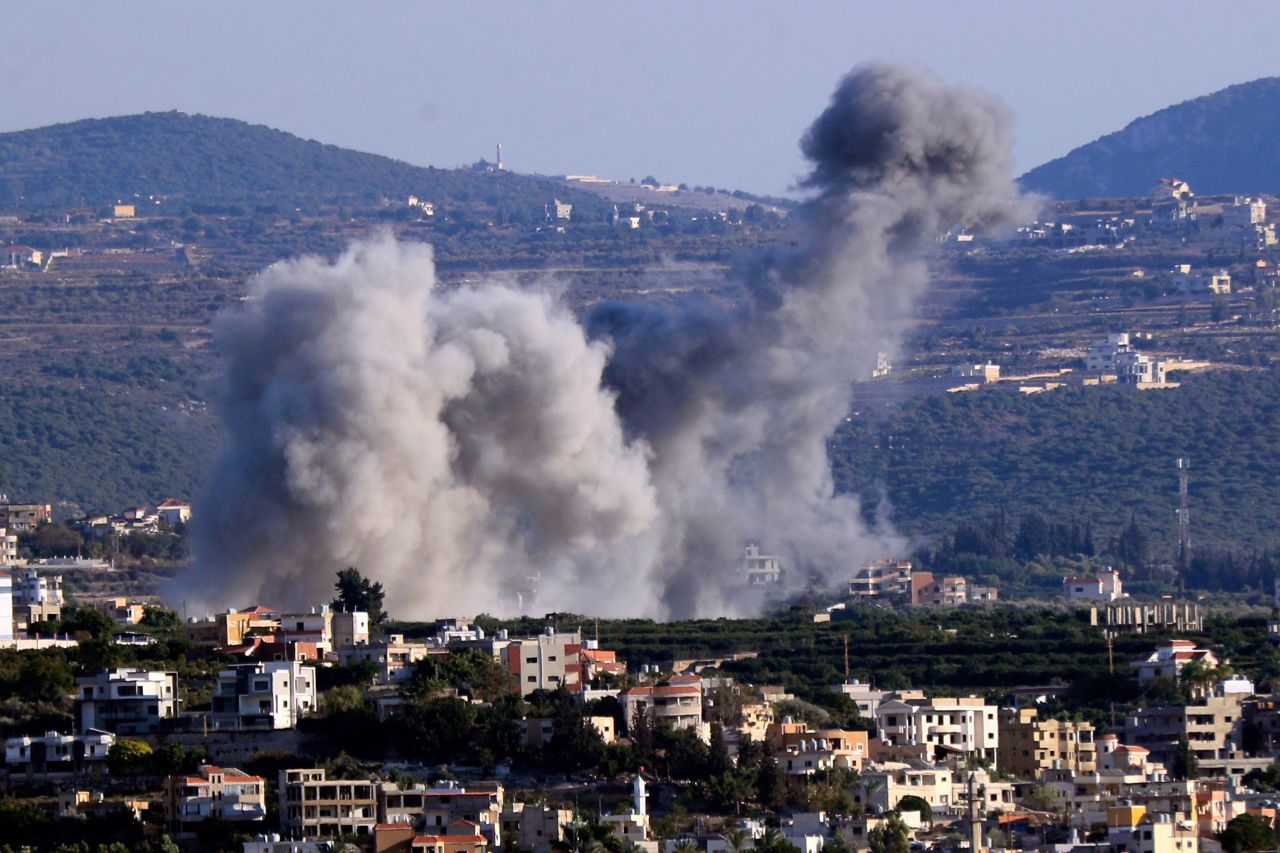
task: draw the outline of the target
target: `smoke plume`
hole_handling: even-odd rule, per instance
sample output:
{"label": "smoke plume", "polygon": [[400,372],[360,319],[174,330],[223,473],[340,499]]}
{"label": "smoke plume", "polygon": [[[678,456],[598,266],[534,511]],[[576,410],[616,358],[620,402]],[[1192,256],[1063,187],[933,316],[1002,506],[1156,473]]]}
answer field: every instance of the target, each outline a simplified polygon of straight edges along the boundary
{"label": "smoke plume", "polygon": [[803,251],[750,257],[735,272],[739,296],[729,308],[695,299],[664,307],[604,303],[579,324],[553,293],[498,284],[452,290],[436,288],[430,249],[382,240],[357,245],[333,265],[307,258],[274,266],[257,277],[245,306],[219,319],[215,334],[226,365],[220,409],[230,437],[197,508],[197,582],[206,601],[305,603],[327,599],[336,569],[352,564],[387,585],[389,608],[400,617],[514,609],[518,590],[537,595],[526,606],[617,615],[717,615],[743,608],[732,570],[747,538],[779,551],[794,575],[841,583],[858,562],[898,546],[889,533],[865,529],[855,499],[834,496],[825,442],[851,407],[851,380],[868,375],[878,351],[891,350],[927,282],[922,251],[949,227],[993,228],[1026,214],[1010,178],[1008,117],[997,103],[912,69],[872,65],[846,76],[800,143],[813,168],[801,185],[813,194],[800,213],[807,236]]}

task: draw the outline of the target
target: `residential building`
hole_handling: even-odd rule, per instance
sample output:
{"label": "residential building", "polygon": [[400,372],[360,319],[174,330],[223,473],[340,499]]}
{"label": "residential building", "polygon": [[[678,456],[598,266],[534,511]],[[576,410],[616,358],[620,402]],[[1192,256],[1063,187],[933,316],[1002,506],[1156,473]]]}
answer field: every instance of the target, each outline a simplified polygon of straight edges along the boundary
{"label": "residential building", "polygon": [[959,576],[936,576],[931,572],[911,572],[911,604],[923,606],[958,606],[968,602],[967,580]]}
{"label": "residential building", "polygon": [[975,378],[984,383],[994,382],[1000,380],[1001,369],[998,364],[988,362],[975,364],[971,363],[956,365],[951,368],[951,375],[960,378]]}
{"label": "residential building", "polygon": [[511,641],[502,652],[507,670],[515,679],[514,690],[527,695],[538,689],[555,690],[562,687],[572,693],[581,693],[583,689],[581,651],[583,645],[581,631],[559,632],[548,626],[542,634],[535,637]]}
{"label": "residential building", "polygon": [[212,699],[212,719],[218,726],[240,729],[293,729],[300,718],[314,712],[317,699],[314,667],[295,661],[266,661],[258,663],[234,666],[219,673]]}
{"label": "residential building", "polygon": [[134,218],[136,215],[136,206],[133,204],[113,204],[113,217],[117,219]]}
{"label": "residential building", "polygon": [[127,625],[135,625],[140,623],[145,615],[147,603],[139,600],[132,600],[126,597],[116,597],[103,600],[96,605],[96,609],[105,614],[118,624]]}
{"label": "residential building", "polygon": [[38,266],[42,264],[44,257],[44,251],[21,245],[14,245],[0,248],[0,267],[15,268],[21,268],[29,266]]}
{"label": "residential building", "polygon": [[0,570],[0,646],[12,645],[15,641],[14,632],[13,582],[10,572],[5,570]]}
{"label": "residential building", "polygon": [[849,731],[836,729],[810,730],[784,732],[780,738],[781,748],[776,754],[777,762],[788,775],[807,776],[834,768],[842,768],[861,771],[869,753],[869,737],[866,731]]}
{"label": "residential building", "polygon": [[370,642],[370,626],[369,613],[362,611],[338,611],[331,614],[332,647],[335,651],[349,646],[366,645]]}
{"label": "residential building", "polygon": [[572,204],[562,202],[558,199],[554,199],[551,205],[547,206],[547,218],[556,221],[570,221],[573,207]]}
{"label": "residential building", "polygon": [[514,802],[504,806],[500,818],[501,831],[506,842],[530,853],[550,853],[552,845],[565,841],[565,828],[574,822],[575,814],[571,808],[554,808],[548,805]]}
{"label": "residential building", "polygon": [[1119,572],[1108,568],[1096,572],[1093,576],[1077,577],[1063,577],[1063,593],[1068,601],[1112,601],[1125,597]]}
{"label": "residential building", "polygon": [[52,522],[52,504],[0,504],[0,527],[12,533],[26,532],[32,530],[41,524]]}
{"label": "residential building", "polygon": [[886,744],[925,747],[933,759],[973,755],[991,762],[998,761],[999,733],[996,707],[977,697],[965,697],[905,698],[896,696],[881,701],[876,712],[878,735]]}
{"label": "residential building", "polygon": [[1086,355],[1086,372],[1090,374],[1101,375],[1115,374],[1117,370],[1116,357],[1122,353],[1132,352],[1129,333],[1113,333],[1106,336],[1104,340],[1090,346]]}
{"label": "residential building", "polygon": [[742,569],[746,583],[750,586],[770,585],[779,583],[782,576],[779,558],[775,556],[762,555],[757,544],[751,542],[746,546],[744,562]]}
{"label": "residential building", "polygon": [[1115,356],[1117,384],[1141,387],[1150,386],[1163,386],[1166,382],[1166,360],[1154,358],[1135,352],[1125,352]]}
{"label": "residential building", "polygon": [[[502,848],[501,820],[504,798],[504,789],[500,783],[480,783],[461,785],[451,784],[431,788],[413,788],[400,793],[403,798],[399,811],[394,806],[396,790],[384,784],[384,793],[380,795],[383,822],[396,821],[396,815],[411,816],[416,827],[424,833],[449,834],[453,825],[460,821],[467,821],[497,849]],[[420,807],[415,800],[415,796],[420,798]]]}
{"label": "residential building", "polygon": [[861,773],[860,784],[853,789],[854,803],[865,807],[870,806],[879,813],[885,813],[894,808],[906,796],[917,796],[924,800],[935,810],[948,810],[954,805],[953,794],[953,772],[951,768],[920,761],[904,762],[884,762],[875,769]]}
{"label": "residential building", "polygon": [[475,825],[467,821],[458,821],[448,827],[442,834],[431,834],[414,836],[409,849],[411,853],[486,853],[487,841]]}
{"label": "residential building", "polygon": [[1184,706],[1159,706],[1140,709],[1125,719],[1124,740],[1128,745],[1144,747],[1149,753],[1150,759],[1168,765],[1173,763],[1182,740],[1186,740],[1190,749],[1203,764],[1243,757],[1243,735],[1246,716],[1244,694],[1235,693],[1222,696],[1208,696],[1195,703]]}
{"label": "residential building", "polygon": [[266,780],[236,768],[202,765],[196,773],[167,777],[164,790],[166,822],[180,831],[213,816],[234,823],[261,821],[266,817]]}
{"label": "residential building", "polygon": [[11,533],[6,529],[0,526],[0,566],[11,565],[17,561],[17,536]]}
{"label": "residential building", "polygon": [[1210,650],[1196,648],[1194,641],[1181,639],[1174,639],[1161,642],[1147,658],[1131,662],[1131,666],[1137,670],[1139,684],[1158,678],[1166,678],[1177,682],[1182,671],[1188,663],[1195,661],[1209,668],[1217,667],[1219,663],[1217,656]]}
{"label": "residential building", "polygon": [[338,653],[341,664],[346,666],[365,661],[373,662],[378,667],[377,683],[382,684],[402,683],[410,677],[417,662],[425,659],[432,651],[431,646],[425,643],[407,642],[402,634],[391,634],[363,644],[346,646],[339,649]]}
{"label": "residential building", "polygon": [[890,691],[875,689],[871,686],[854,679],[836,687],[835,691],[841,693],[857,705],[859,716],[869,720],[875,719],[877,710],[880,703],[884,698],[892,695]]}
{"label": "residential building", "polygon": [[900,596],[910,596],[912,564],[908,561],[881,560],[868,563],[859,569],[849,583],[849,594],[856,598]]}
{"label": "residential building", "polygon": [[5,744],[5,763],[11,774],[18,773],[33,775],[64,773],[100,774],[106,772],[106,758],[111,747],[115,742],[115,736],[107,731],[91,730],[79,735],[47,732],[42,736],[22,736],[7,738]]}
{"label": "residential building", "polygon": [[160,521],[172,528],[187,524],[191,517],[191,505],[185,501],[169,498],[158,505],[156,513]]}
{"label": "residential building", "polygon": [[288,769],[280,771],[278,786],[280,827],[283,834],[295,839],[331,838],[346,835],[371,835],[377,822],[378,804],[377,783],[371,780],[328,780],[324,769]]}
{"label": "residential building", "polygon": [[701,732],[702,728],[703,699],[701,677],[694,675],[674,676],[664,685],[632,687],[618,695],[623,707],[624,719],[629,731],[640,714],[647,714],[656,722],[664,722],[676,729],[692,729]]}
{"label": "residential building", "polygon": [[999,733],[998,764],[1001,770],[1024,779],[1036,779],[1047,769],[1068,769],[1078,772],[1094,772],[1097,768],[1097,756],[1092,723],[1039,718],[1036,708],[1002,708],[999,713]]}
{"label": "residential building", "polygon": [[160,730],[166,721],[176,718],[180,708],[177,673],[120,668],[104,671],[92,676],[77,678],[77,714],[80,732],[87,733],[92,729],[111,732],[118,735],[150,734]]}
{"label": "residential building", "polygon": [[187,639],[195,645],[215,647],[230,647],[242,645],[250,634],[261,634],[274,633],[279,629],[280,617],[273,609],[260,605],[237,611],[232,610],[202,619],[193,619],[184,626]]}

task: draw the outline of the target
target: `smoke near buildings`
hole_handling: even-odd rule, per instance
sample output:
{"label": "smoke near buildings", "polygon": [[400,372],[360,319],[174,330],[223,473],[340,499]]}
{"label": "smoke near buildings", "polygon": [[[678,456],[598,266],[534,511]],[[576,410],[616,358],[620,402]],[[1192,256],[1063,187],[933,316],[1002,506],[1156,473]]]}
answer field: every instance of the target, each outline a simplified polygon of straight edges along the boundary
{"label": "smoke near buildings", "polygon": [[551,292],[494,284],[462,289],[437,288],[430,249],[383,239],[356,245],[333,265],[310,257],[273,266],[257,277],[245,305],[221,318],[215,333],[225,364],[220,407],[229,438],[197,509],[197,566],[187,581],[187,596],[213,601],[266,599],[299,605],[329,598],[335,570],[353,564],[386,585],[390,609],[402,616],[514,610],[521,590],[528,608],[642,616],[729,615],[750,606],[736,595],[732,575],[746,538],[759,538],[795,571],[818,582],[842,583],[855,563],[898,547],[890,532],[865,528],[855,498],[834,496],[825,442],[850,408],[852,379],[868,375],[878,351],[892,350],[928,280],[920,254],[949,227],[992,228],[1027,215],[1011,181],[1009,118],[999,104],[913,69],[871,65],[846,76],[800,143],[813,168],[802,184],[812,195],[800,213],[807,236],[803,251],[746,258],[735,273],[739,296],[729,308],[693,299],[667,307],[601,304],[580,323]]}

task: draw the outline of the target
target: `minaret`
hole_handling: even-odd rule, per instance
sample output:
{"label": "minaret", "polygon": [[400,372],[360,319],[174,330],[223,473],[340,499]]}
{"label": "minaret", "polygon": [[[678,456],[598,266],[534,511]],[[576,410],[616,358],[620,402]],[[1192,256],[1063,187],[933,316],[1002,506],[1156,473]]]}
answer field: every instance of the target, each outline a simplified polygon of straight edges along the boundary
{"label": "minaret", "polygon": [[496,147],[496,170],[500,171],[504,170],[504,167],[502,157],[502,148],[501,143],[498,143]]}
{"label": "minaret", "polygon": [[647,814],[646,807],[647,794],[646,793],[646,785],[640,772],[636,774],[633,786],[633,807],[636,814],[641,815]]}
{"label": "minaret", "polygon": [[979,812],[976,785],[976,773],[971,768],[968,779],[968,812],[970,836],[970,853],[981,853],[984,849],[983,844],[982,819]]}

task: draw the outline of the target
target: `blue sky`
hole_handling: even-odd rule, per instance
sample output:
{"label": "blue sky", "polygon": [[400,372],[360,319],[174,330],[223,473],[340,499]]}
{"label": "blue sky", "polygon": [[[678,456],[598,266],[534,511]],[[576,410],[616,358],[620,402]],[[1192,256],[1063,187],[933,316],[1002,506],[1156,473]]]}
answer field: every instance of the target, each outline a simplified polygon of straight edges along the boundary
{"label": "blue sky", "polygon": [[6,3],[7,37],[0,59],[0,130],[15,130],[79,118],[175,108],[262,123],[322,141],[401,158],[422,165],[451,166],[491,156],[494,143],[502,141],[507,165],[520,171],[642,177],[776,193],[785,191],[804,170],[795,142],[845,71],[866,60],[906,60],[1002,98],[1015,113],[1016,161],[1021,170],[1039,164],[1156,109],[1239,82],[1280,74],[1280,54],[1272,43],[1280,24],[1280,3],[1077,2],[1042,3],[734,2],[557,3],[293,2],[18,2]]}

